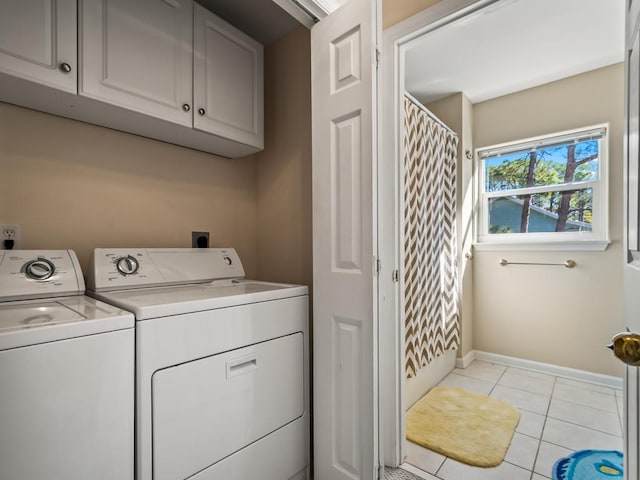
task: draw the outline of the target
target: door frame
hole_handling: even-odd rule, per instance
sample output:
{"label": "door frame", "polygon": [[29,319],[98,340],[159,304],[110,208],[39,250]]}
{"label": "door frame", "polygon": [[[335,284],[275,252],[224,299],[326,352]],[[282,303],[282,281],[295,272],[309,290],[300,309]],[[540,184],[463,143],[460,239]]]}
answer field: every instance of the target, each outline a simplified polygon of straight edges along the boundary
{"label": "door frame", "polygon": [[[625,0],[625,106],[624,116],[623,177],[623,251],[625,256],[623,269],[624,305],[623,311],[627,328],[638,331],[637,315],[631,314],[638,311],[639,302],[634,288],[640,280],[640,262],[637,258],[638,241],[631,238],[632,229],[635,236],[639,235],[637,220],[632,221],[630,217],[634,212],[630,207],[630,192],[638,190],[637,177],[633,183],[629,179],[637,176],[637,172],[630,169],[633,160],[637,170],[638,158],[630,159],[631,152],[637,156],[638,152],[631,149],[632,141],[637,146],[637,127],[631,128],[632,120],[637,121],[637,112],[630,108],[631,100],[638,102],[638,92],[632,97],[633,88],[631,82],[637,80],[637,73],[632,70],[631,55],[638,37],[638,25],[640,14],[640,5],[637,1]],[[624,480],[636,479],[640,473],[640,448],[638,441],[640,434],[640,422],[638,418],[640,408],[640,371],[638,367],[625,366],[624,373],[623,441],[624,455]],[[637,254],[631,256],[632,251]]]}
{"label": "door frame", "polygon": [[[406,50],[414,40],[458,20],[474,14],[490,5],[509,0],[441,0],[433,6],[383,31],[382,42],[381,86],[380,123],[380,140],[382,144],[378,161],[378,218],[385,220],[379,222],[378,238],[379,254],[382,267],[380,272],[378,304],[379,318],[379,345],[378,358],[379,385],[386,387],[379,389],[380,438],[381,460],[385,466],[398,467],[404,460],[405,417],[404,400],[405,369],[404,364],[405,345],[401,298],[402,276],[400,248],[402,211],[401,213],[400,164],[402,157],[403,134],[402,130],[403,104],[404,57]],[[398,281],[394,280],[394,271],[398,272]]]}

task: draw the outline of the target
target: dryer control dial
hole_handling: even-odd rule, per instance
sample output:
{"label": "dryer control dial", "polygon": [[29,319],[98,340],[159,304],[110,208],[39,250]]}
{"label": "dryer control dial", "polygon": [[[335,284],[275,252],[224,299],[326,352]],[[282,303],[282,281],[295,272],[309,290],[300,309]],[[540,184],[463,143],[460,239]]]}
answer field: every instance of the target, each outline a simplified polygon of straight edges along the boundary
{"label": "dryer control dial", "polygon": [[125,257],[121,257],[116,260],[116,267],[119,273],[123,275],[130,275],[134,274],[138,271],[139,267],[139,262],[133,256],[129,255]]}
{"label": "dryer control dial", "polygon": [[37,259],[26,263],[23,268],[26,276],[33,280],[46,280],[52,277],[55,272],[55,265],[50,261],[46,259],[42,258]]}

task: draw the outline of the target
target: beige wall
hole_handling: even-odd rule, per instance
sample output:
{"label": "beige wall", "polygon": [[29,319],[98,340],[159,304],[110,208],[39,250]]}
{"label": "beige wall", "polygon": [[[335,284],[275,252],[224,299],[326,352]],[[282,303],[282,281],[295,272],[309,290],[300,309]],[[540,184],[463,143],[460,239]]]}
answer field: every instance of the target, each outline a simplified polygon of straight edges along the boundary
{"label": "beige wall", "polygon": [[96,247],[190,247],[192,230],[210,231],[213,246],[231,246],[237,248],[249,276],[257,274],[255,167],[253,160],[231,160],[149,139],[5,104],[0,104],[0,222],[20,223],[23,249],[55,249],[70,248],[76,250],[85,269],[92,249]]}
{"label": "beige wall", "polygon": [[191,231],[210,231],[213,246],[231,246],[238,250],[249,278],[311,284],[311,129],[310,106],[310,48],[309,31],[302,26],[265,50],[265,151],[244,159],[228,160],[206,153],[6,104],[0,103],[0,223],[16,223],[21,225],[22,248],[31,249],[73,248],[78,253],[83,269],[87,268],[90,254],[94,247],[191,247]]}
{"label": "beige wall", "polygon": [[258,275],[262,279],[311,285],[312,279],[311,166],[311,94],[310,31],[303,27],[299,28],[265,50],[265,150],[254,155],[257,171],[257,219]]}
{"label": "beige wall", "polygon": [[439,2],[441,0],[382,0],[382,28],[385,29]]}
{"label": "beige wall", "polygon": [[[474,258],[474,349],[606,374],[620,376],[623,369],[604,346],[615,332],[622,330],[622,245],[623,95],[624,69],[621,63],[580,75],[474,105],[474,145],[480,147],[610,121],[609,153],[610,229],[612,243],[605,252],[508,252],[476,251]],[[515,262],[561,262],[568,258],[576,259],[578,267],[571,270],[560,267],[522,266],[501,267],[498,263],[502,257]]]}

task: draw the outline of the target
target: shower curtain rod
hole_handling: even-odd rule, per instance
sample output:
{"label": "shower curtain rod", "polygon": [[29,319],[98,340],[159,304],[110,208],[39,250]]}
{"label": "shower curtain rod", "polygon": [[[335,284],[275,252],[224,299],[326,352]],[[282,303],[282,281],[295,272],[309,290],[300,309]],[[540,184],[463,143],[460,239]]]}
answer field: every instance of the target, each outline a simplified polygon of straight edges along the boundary
{"label": "shower curtain rod", "polygon": [[409,93],[405,91],[404,93],[407,98],[418,107],[423,111],[432,119],[437,123],[453,134],[457,137],[457,133],[453,130],[434,114],[428,109],[418,100],[414,96]]}

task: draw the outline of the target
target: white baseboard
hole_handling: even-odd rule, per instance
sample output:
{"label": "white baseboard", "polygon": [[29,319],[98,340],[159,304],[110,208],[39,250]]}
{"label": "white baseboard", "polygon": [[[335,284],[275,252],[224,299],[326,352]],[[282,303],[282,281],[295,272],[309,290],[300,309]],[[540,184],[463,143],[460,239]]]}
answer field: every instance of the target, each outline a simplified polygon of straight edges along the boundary
{"label": "white baseboard", "polygon": [[471,364],[475,358],[475,352],[476,351],[472,350],[462,357],[456,358],[456,367],[464,369],[465,368]]}
{"label": "white baseboard", "polygon": [[[623,389],[623,378],[617,377],[576,369],[545,363],[474,350],[470,352],[461,359],[456,359],[456,366],[459,368],[464,368],[470,364],[473,359],[485,361],[502,365],[530,370],[574,380],[617,389]],[[467,361],[467,357],[472,359]]]}

